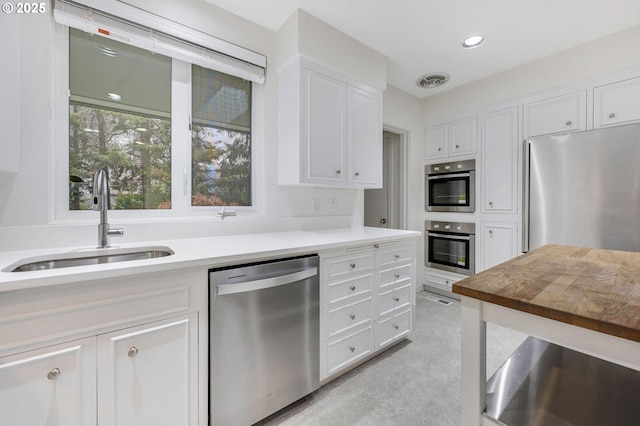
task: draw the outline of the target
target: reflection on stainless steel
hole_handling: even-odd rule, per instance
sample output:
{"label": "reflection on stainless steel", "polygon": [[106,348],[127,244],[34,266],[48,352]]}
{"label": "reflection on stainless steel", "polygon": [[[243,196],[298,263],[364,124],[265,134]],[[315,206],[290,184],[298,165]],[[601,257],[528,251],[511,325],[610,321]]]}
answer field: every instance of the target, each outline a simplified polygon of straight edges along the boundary
{"label": "reflection on stainless steel", "polygon": [[318,256],[210,270],[210,423],[217,426],[253,424],[319,388],[319,299]]}
{"label": "reflection on stainless steel", "polygon": [[172,255],[174,252],[167,247],[148,247],[146,248],[106,249],[106,251],[97,251],[59,254],[51,257],[42,257],[26,259],[11,265],[4,270],[6,272],[18,272],[37,271],[80,266],[93,265],[157,258]]}
{"label": "reflection on stainless steel", "polygon": [[487,383],[487,415],[506,425],[583,426],[600,426],[604,425],[627,426],[640,424],[640,406],[637,402],[637,397],[640,393],[640,372],[531,337],[528,337],[509,359]]}
{"label": "reflection on stainless steel", "polygon": [[525,203],[523,252],[551,243],[620,250],[640,251],[640,149],[640,124],[635,124],[604,129],[538,138],[527,141],[525,145]]}

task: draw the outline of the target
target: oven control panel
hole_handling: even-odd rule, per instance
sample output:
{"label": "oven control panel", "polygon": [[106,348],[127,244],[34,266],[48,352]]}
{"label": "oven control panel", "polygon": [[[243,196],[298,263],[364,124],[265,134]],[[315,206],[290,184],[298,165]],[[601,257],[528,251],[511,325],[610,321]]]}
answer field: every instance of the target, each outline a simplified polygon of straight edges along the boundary
{"label": "oven control panel", "polygon": [[475,235],[475,223],[448,222],[434,221],[425,221],[425,231],[444,232],[453,233]]}

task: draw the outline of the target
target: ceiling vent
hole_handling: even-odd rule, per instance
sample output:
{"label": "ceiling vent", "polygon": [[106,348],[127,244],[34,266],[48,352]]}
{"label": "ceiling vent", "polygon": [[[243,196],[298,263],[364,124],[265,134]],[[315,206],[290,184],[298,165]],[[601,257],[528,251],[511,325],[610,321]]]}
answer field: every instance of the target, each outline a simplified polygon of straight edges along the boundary
{"label": "ceiling vent", "polygon": [[420,77],[416,80],[416,84],[420,87],[429,89],[430,88],[435,88],[441,86],[449,81],[450,76],[445,73],[436,73],[434,74],[427,74]]}

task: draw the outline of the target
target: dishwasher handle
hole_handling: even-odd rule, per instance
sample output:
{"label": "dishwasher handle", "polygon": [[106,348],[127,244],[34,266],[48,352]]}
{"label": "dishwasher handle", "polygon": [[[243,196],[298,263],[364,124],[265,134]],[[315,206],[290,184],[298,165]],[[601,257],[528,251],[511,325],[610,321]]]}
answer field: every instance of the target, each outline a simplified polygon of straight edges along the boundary
{"label": "dishwasher handle", "polygon": [[318,274],[317,267],[311,267],[297,272],[285,275],[233,284],[219,284],[216,286],[217,290],[217,295],[225,295],[253,291],[266,289],[289,284],[312,277]]}

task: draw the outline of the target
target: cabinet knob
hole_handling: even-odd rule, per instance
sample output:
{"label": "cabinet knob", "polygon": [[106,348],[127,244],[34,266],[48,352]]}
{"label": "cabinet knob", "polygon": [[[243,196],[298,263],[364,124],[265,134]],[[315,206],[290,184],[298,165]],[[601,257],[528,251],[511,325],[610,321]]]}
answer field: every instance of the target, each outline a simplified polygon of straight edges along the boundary
{"label": "cabinet knob", "polygon": [[355,320],[356,316],[355,314],[350,314],[349,316],[351,320]]}
{"label": "cabinet knob", "polygon": [[62,371],[58,368],[52,368],[54,369],[50,370],[46,377],[50,380],[55,380],[60,376],[61,372]]}
{"label": "cabinet knob", "polygon": [[438,147],[437,151],[441,151],[443,149],[440,147]]}
{"label": "cabinet knob", "polygon": [[571,126],[572,125],[572,121],[568,121],[564,124],[566,124],[566,126]]}
{"label": "cabinet knob", "polygon": [[449,280],[445,280],[445,282],[447,285],[450,284]]}
{"label": "cabinet knob", "polygon": [[377,249],[379,248],[379,244],[374,244],[374,248]]}
{"label": "cabinet knob", "polygon": [[349,287],[351,291],[355,291],[356,289],[356,287],[355,286],[351,286]]}
{"label": "cabinet knob", "polygon": [[340,175],[341,174],[341,170],[336,170],[336,175]]}
{"label": "cabinet knob", "polygon": [[354,174],[357,178],[359,176],[359,172],[355,172]]}
{"label": "cabinet knob", "polygon": [[459,145],[457,143],[455,146],[455,149],[459,149]]}
{"label": "cabinet knob", "polygon": [[395,259],[399,259],[400,257],[400,255],[399,254],[395,254],[394,257]]}
{"label": "cabinet knob", "polygon": [[493,206],[493,202],[491,201],[489,201],[489,207],[492,208]]}
{"label": "cabinet knob", "polygon": [[351,269],[355,269],[356,265],[355,263],[351,263],[350,266]]}
{"label": "cabinet knob", "polygon": [[350,352],[354,352],[356,348],[354,346],[350,346],[349,349]]}
{"label": "cabinet knob", "polygon": [[400,298],[398,297],[394,297],[394,301],[397,302],[401,301],[400,300]]}
{"label": "cabinet knob", "polygon": [[493,230],[489,230],[489,233],[492,237],[493,233]]}
{"label": "cabinet knob", "polygon": [[394,275],[395,279],[398,279],[400,276],[400,274],[396,274]]}
{"label": "cabinet knob", "polygon": [[131,347],[128,351],[128,355],[130,358],[134,358],[138,353],[138,349],[135,347]]}
{"label": "cabinet knob", "polygon": [[394,329],[397,330],[399,329],[399,325],[393,325]]}
{"label": "cabinet knob", "polygon": [[608,115],[609,118],[614,118],[615,116],[615,112],[614,114],[613,112]]}

